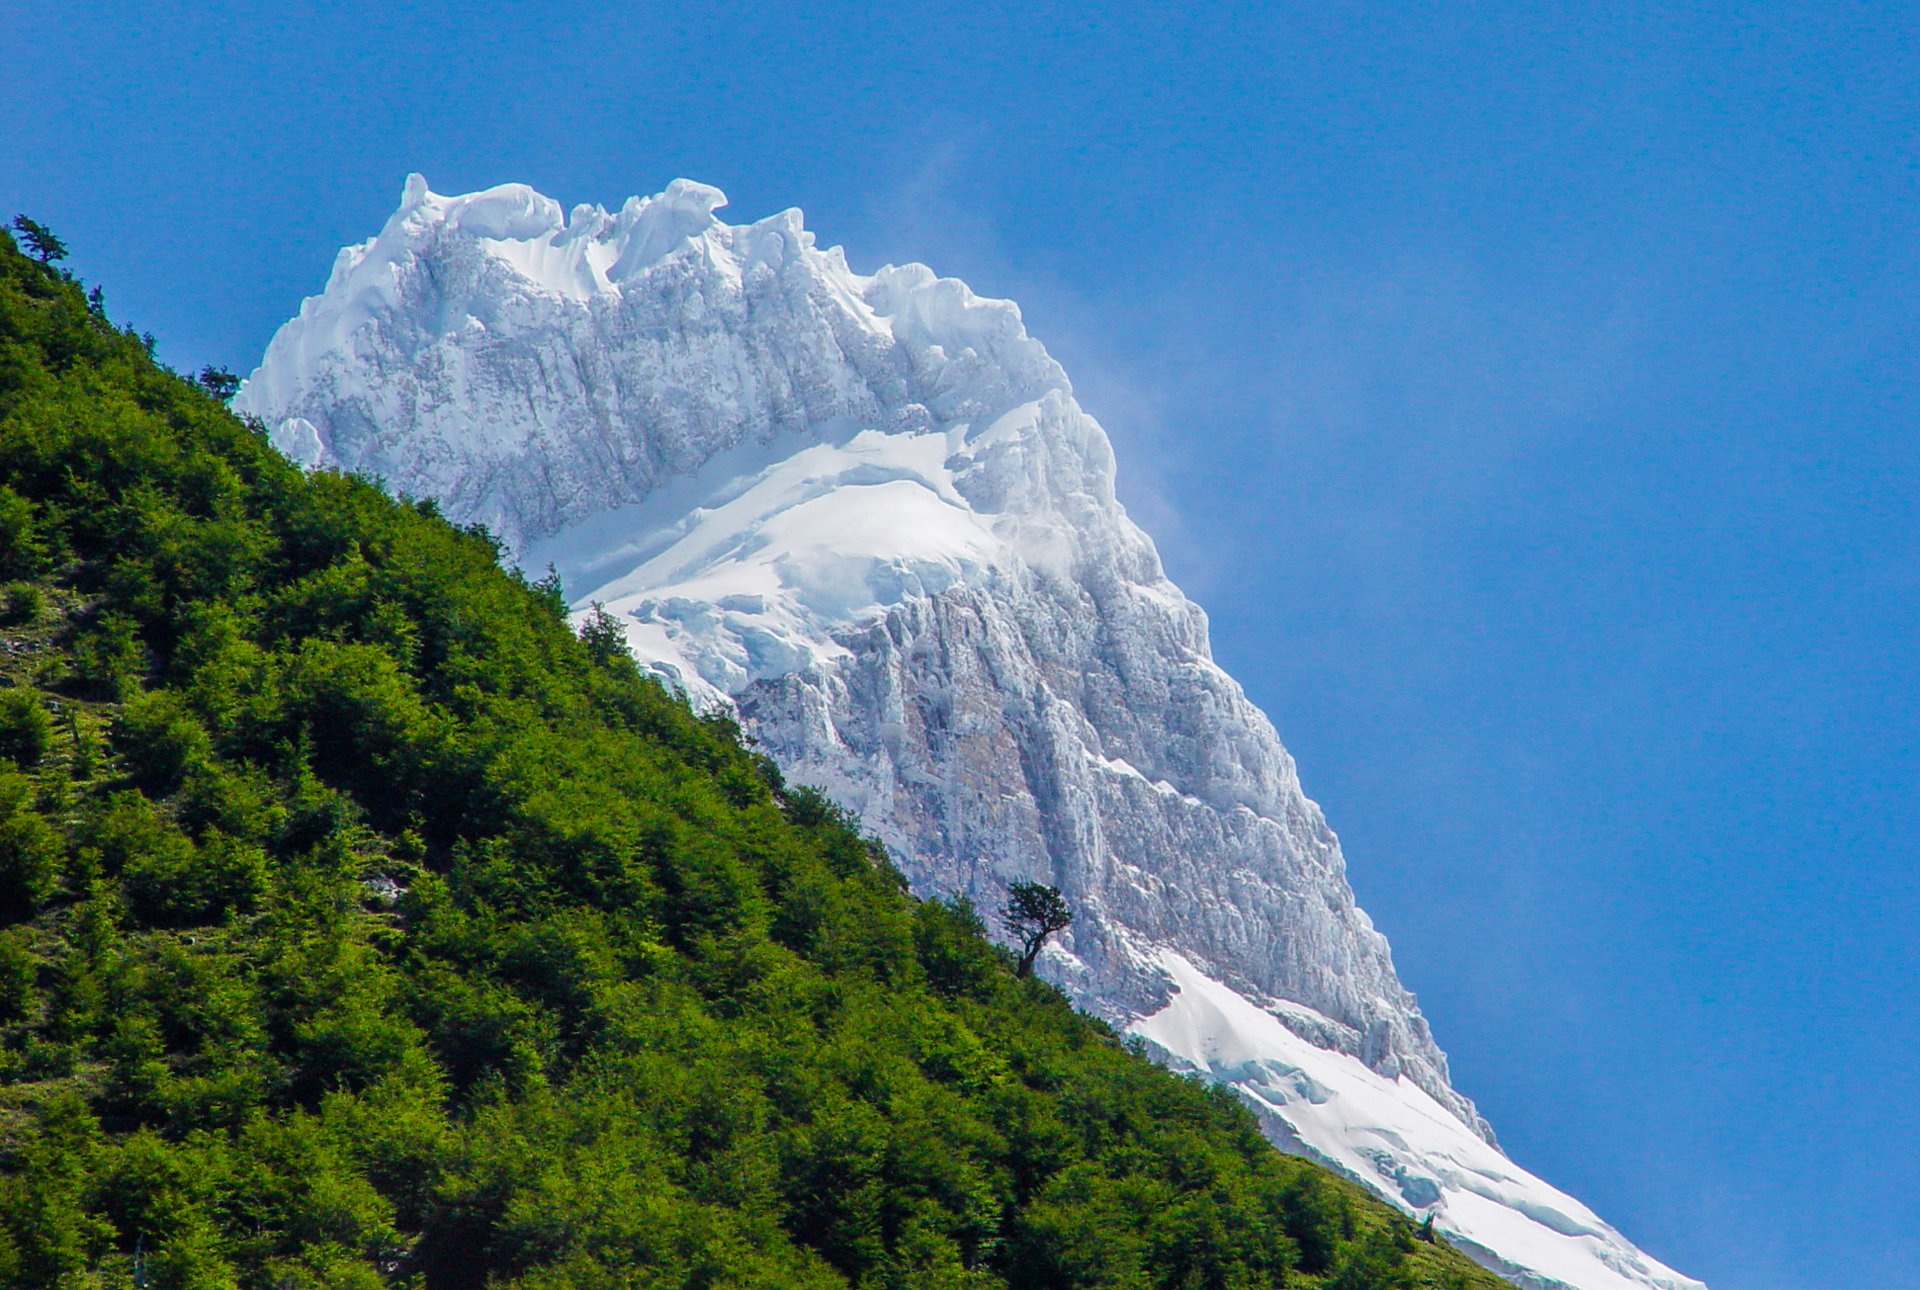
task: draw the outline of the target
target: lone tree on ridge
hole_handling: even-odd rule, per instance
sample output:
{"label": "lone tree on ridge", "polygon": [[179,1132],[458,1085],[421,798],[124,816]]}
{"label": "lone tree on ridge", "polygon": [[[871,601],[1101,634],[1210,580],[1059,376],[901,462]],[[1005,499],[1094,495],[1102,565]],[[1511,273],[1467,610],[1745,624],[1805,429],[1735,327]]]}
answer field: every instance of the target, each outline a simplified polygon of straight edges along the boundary
{"label": "lone tree on ridge", "polygon": [[198,384],[211,395],[223,401],[231,400],[241,384],[241,379],[225,368],[208,365],[202,368],[196,379]]}
{"label": "lone tree on ridge", "polygon": [[1020,977],[1028,977],[1046,939],[1071,924],[1073,916],[1059,889],[1035,882],[1016,881],[1009,885],[1009,901],[1001,913],[1002,924],[1022,943],[1016,973]]}
{"label": "lone tree on ridge", "polygon": [[63,241],[46,226],[21,213],[12,222],[12,228],[19,233],[27,251],[36,258],[44,267],[54,261],[66,258],[67,249]]}

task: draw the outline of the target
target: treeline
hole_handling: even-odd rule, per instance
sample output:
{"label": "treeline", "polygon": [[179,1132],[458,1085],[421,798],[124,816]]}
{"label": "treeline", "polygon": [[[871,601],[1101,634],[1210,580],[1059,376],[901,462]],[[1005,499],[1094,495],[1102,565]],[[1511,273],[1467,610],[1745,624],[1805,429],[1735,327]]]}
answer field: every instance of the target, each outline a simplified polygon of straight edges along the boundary
{"label": "treeline", "polygon": [[502,571],[493,541],[349,477],[300,474],[220,401],[230,387],[175,377],[68,276],[0,239],[0,1285],[61,1288],[692,1287],[1480,1287],[1500,1284],[1339,1178],[1270,1148],[1232,1096],[1162,1072],[991,945],[966,906],[911,900],[883,851],[818,794],[792,788],[723,721],[698,718],[604,641],[575,639],[556,588]]}

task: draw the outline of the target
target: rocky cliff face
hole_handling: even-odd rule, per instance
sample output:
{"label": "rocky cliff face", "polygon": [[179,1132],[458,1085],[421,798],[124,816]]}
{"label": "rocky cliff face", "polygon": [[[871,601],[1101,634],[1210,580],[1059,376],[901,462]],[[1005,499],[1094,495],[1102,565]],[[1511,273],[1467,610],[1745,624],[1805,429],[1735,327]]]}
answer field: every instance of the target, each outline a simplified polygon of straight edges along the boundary
{"label": "rocky cliff face", "polygon": [[416,177],[380,235],[342,252],[327,286],[278,335],[237,403],[266,420],[281,447],[308,464],[362,470],[498,532],[526,567],[558,566],[577,606],[603,601],[619,618],[638,657],[703,703],[728,705],[795,779],[828,787],[894,848],[916,890],[999,905],[1009,880],[1034,877],[1062,888],[1078,916],[1042,968],[1087,1007],[1144,1036],[1165,1059],[1234,1083],[1281,1143],[1319,1155],[1448,1232],[1515,1279],[1545,1287],[1696,1286],[1642,1255],[1582,1205],[1506,1162],[1470,1102],[1450,1087],[1444,1057],[1347,883],[1339,846],[1267,720],[1209,657],[1205,616],[1165,577],[1153,547],[1114,497],[1111,447],[1015,308],[913,265],[859,276],[787,212],[745,227],[717,221],[718,191],[682,181],[616,212],[558,205],[519,185],[443,199]]}

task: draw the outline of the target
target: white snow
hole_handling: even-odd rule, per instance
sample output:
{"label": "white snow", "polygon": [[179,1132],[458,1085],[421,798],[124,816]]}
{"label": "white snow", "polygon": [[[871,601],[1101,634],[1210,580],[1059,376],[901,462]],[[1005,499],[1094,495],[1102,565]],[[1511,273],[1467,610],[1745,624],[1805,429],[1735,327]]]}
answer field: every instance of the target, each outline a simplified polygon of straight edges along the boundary
{"label": "white snow", "polygon": [[[1004,554],[987,515],[981,515],[956,491],[948,461],[964,444],[965,426],[944,433],[890,434],[861,429],[837,441],[815,443],[774,461],[758,448],[711,462],[672,490],[674,500],[699,499],[675,518],[651,502],[621,509],[613,517],[597,517],[530,545],[524,559],[533,568],[555,565],[567,586],[584,586],[622,620],[638,657],[673,677],[703,703],[731,707],[731,695],[749,683],[832,662],[847,652],[830,635],[836,627],[872,618],[908,597],[937,594],[967,577],[983,577]],[[610,534],[644,534],[640,541],[607,538]]]}
{"label": "white snow", "polygon": [[1177,989],[1167,1006],[1128,1027],[1184,1065],[1231,1084],[1259,1112],[1283,1123],[1301,1147],[1419,1217],[1431,1214],[1446,1237],[1489,1256],[1502,1271],[1545,1285],[1558,1284],[1588,1290],[1698,1290],[1699,1285],[1636,1250],[1585,1205],[1520,1168],[1406,1078],[1383,1076],[1352,1056],[1311,1044],[1275,1014],[1300,1012],[1297,1003],[1266,1008],[1203,972],[1177,951],[1162,948],[1151,957]]}
{"label": "white snow", "polygon": [[1280,1144],[1314,1153],[1443,1228],[1521,1284],[1589,1290],[1698,1288],[1642,1254],[1583,1206],[1507,1161],[1470,1101],[1451,1087],[1444,1056],[1347,883],[1340,848],[1267,720],[1210,657],[1205,616],[1165,577],[1152,543],[1115,500],[1110,444],[1011,302],[986,299],[918,264],[854,273],[839,249],[819,249],[796,210],[737,227],[719,221],[720,191],[679,179],[656,197],[570,210],[517,183],[448,198],[415,176],[378,236],[341,252],[323,293],[304,302],[235,399],[299,462],[367,472],[500,535],[523,568],[558,567],[576,611],[604,602],[636,655],[704,704],[729,706],[793,779],[827,786],[892,847],[915,888],[997,904],[1012,879],[1036,877],[1062,888],[1078,915],[1046,969],[1079,1003],[1240,1090]]}

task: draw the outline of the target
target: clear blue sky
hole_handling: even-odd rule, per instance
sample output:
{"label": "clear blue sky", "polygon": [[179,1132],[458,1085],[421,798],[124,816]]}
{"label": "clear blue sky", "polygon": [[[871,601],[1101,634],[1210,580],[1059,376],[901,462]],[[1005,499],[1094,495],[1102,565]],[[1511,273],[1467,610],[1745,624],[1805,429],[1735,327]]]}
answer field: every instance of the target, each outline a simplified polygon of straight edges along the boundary
{"label": "clear blue sky", "polygon": [[778,7],[574,4],[21,5],[0,10],[0,208],[31,212],[70,239],[74,265],[177,366],[251,368],[274,327],[322,282],[336,247],[376,231],[412,169],[446,192],[524,179],[564,202],[615,202],[684,174],[725,187],[740,218],[795,205],[861,268],[910,257],[1019,301],[1119,445],[1123,497],[1160,540],[1171,572],[1213,613],[1216,652],[1274,718],[1348,849],[1353,878],[1456,1066],[1516,1158],[1584,1198],[1649,1249],[1719,1290],[1910,1286],[1920,1166],[1920,876],[1920,523],[1920,178],[1912,6],[1427,6],[1412,20],[1339,4],[1143,8],[889,4],[880,17]]}

